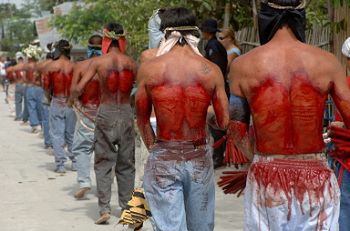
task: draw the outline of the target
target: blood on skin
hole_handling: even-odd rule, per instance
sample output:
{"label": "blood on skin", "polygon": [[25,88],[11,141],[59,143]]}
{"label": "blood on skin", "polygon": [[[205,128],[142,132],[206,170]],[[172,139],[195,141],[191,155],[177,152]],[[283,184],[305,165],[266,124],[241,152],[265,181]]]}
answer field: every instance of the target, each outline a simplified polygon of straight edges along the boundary
{"label": "blood on skin", "polygon": [[297,73],[291,79],[290,86],[287,86],[271,78],[267,78],[263,83],[251,89],[252,94],[248,99],[250,105],[253,118],[256,137],[256,148],[259,153],[270,154],[284,154],[288,155],[321,152],[324,147],[322,136],[324,104],[327,97],[327,92],[322,92],[316,87],[311,84],[306,74]]}
{"label": "blood on skin", "polygon": [[176,84],[163,83],[158,85],[150,87],[151,94],[157,120],[157,125],[158,129],[157,131],[158,139],[163,140],[193,141],[205,139],[206,135],[205,129],[207,109],[211,101],[211,97],[205,89],[200,83],[192,83],[184,86]]}
{"label": "blood on skin", "polygon": [[134,76],[132,72],[128,70],[124,70],[120,72],[113,71],[115,72],[111,72],[107,78],[107,85],[108,89],[111,93],[115,93],[119,90],[124,93],[126,93],[130,91],[131,90],[134,78]]}
{"label": "blood on skin", "polygon": [[88,83],[84,89],[84,90],[79,99],[83,106],[88,105],[99,105],[100,101],[100,91],[101,93],[100,87],[99,80],[94,78]]}
{"label": "blood on skin", "polygon": [[25,81],[24,80],[24,78],[22,72],[20,70],[16,70],[15,73],[16,77],[16,81],[19,82]]}
{"label": "blood on skin", "polygon": [[68,74],[62,73],[61,71],[57,71],[55,72],[51,72],[46,76],[45,87],[47,89],[52,88],[52,92],[53,96],[57,97],[60,96],[68,97],[70,94],[70,90],[73,72],[72,72]]}
{"label": "blood on skin", "polygon": [[[250,168],[250,170],[254,178],[260,189],[265,190],[262,194],[267,195],[272,193],[272,200],[260,198],[262,206],[271,207],[278,206],[280,201],[282,203],[283,199],[276,196],[281,195],[286,195],[288,206],[288,214],[287,219],[290,221],[292,197],[293,195],[300,206],[303,215],[306,208],[303,208],[303,202],[306,194],[308,196],[310,211],[310,217],[312,212],[311,208],[319,206],[320,208],[326,197],[331,200],[336,196],[332,189],[331,180],[332,170],[326,167],[325,164],[318,160],[307,161],[284,159],[277,159],[270,161],[253,163]],[[324,193],[328,191],[330,194]]]}
{"label": "blood on skin", "polygon": [[129,103],[130,94],[133,86],[134,80],[134,75],[133,71],[126,69],[125,69],[121,71],[111,71],[109,75],[104,79],[103,78],[100,82],[101,90],[101,103]]}
{"label": "blood on skin", "polygon": [[26,73],[26,79],[27,83],[32,84],[34,84],[35,80],[34,75],[34,71],[32,70],[27,70]]}

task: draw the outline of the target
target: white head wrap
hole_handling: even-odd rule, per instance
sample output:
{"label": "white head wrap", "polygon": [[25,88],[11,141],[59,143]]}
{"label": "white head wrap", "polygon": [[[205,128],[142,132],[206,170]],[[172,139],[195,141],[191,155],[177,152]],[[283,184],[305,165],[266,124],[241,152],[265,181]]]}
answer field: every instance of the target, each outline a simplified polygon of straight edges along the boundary
{"label": "white head wrap", "polygon": [[16,60],[17,62],[19,58],[25,59],[24,58],[24,54],[22,52],[18,51],[17,53],[16,51],[15,57],[16,55]]}
{"label": "white head wrap", "polygon": [[345,41],[342,46],[342,51],[343,55],[349,58],[350,58],[350,37],[348,37]]}
{"label": "white head wrap", "polygon": [[156,56],[159,56],[169,52],[180,40],[184,39],[194,52],[199,55],[202,56],[197,47],[200,40],[201,39],[196,37],[190,34],[184,36],[178,31],[198,30],[200,29],[196,27],[182,27],[174,28],[176,27],[173,28],[166,28],[165,30],[165,34],[167,31],[171,31],[170,36],[169,34],[167,40],[164,35],[164,37],[163,37],[159,48]]}

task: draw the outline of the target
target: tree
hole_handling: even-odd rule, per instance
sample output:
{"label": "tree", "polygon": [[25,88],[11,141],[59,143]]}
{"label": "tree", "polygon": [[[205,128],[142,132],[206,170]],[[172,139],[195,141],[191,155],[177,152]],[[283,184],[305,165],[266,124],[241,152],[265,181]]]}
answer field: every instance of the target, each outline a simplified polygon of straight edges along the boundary
{"label": "tree", "polygon": [[[62,16],[55,16],[51,22],[52,26],[56,27],[63,36],[73,41],[84,45],[89,37],[94,31],[99,30],[107,23],[111,21],[119,22],[125,27],[129,44],[128,49],[130,54],[136,57],[140,52],[146,48],[148,43],[147,24],[149,18],[155,9],[164,7],[183,6],[194,10],[200,23],[205,18],[212,17],[218,19],[219,23],[223,23],[225,6],[226,2],[222,0],[208,0],[134,0],[132,5],[130,1],[120,0],[85,0],[83,5],[76,3],[68,15]],[[236,10],[233,15],[245,15],[244,10],[240,10],[242,3],[235,6]],[[249,20],[242,20],[238,23],[245,23]]]}
{"label": "tree", "polygon": [[[103,25],[111,21],[115,21],[121,23],[125,28],[129,45],[128,48],[129,54],[137,57],[141,51],[145,49],[148,43],[147,24],[149,18],[154,10],[162,7],[183,6],[194,10],[197,16],[199,24],[205,19],[211,17],[215,18],[219,21],[219,25],[224,25],[225,8],[229,7],[230,10],[228,19],[229,25],[235,29],[252,26],[254,22],[253,17],[255,8],[254,3],[258,6],[261,0],[162,0],[133,0],[131,5],[130,1],[122,0],[83,0],[83,4],[76,3],[72,10],[68,15],[62,16],[55,16],[51,22],[52,26],[56,27],[63,36],[80,44],[85,45],[88,38],[93,32],[102,29]],[[350,0],[312,0],[307,10],[308,24],[308,29],[315,25],[328,25],[331,21],[328,15],[327,1],[333,1],[334,4],[342,4],[350,2]]]}
{"label": "tree", "polygon": [[35,28],[34,27],[34,23],[30,19],[32,14],[24,9],[17,9],[15,4],[4,4],[0,4],[0,16],[1,36],[0,46],[2,51],[6,51],[10,53],[14,53],[30,43],[36,36]]}

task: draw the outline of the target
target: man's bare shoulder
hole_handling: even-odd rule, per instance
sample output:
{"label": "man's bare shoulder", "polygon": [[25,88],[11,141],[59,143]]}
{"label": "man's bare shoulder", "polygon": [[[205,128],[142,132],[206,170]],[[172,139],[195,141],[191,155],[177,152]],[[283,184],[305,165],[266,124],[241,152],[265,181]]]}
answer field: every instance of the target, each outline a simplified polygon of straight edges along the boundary
{"label": "man's bare shoulder", "polygon": [[74,70],[80,70],[88,68],[94,60],[94,59],[98,58],[96,57],[88,59],[75,63],[74,66]]}
{"label": "man's bare shoulder", "polygon": [[150,48],[152,49],[148,49],[142,52],[140,56],[140,63],[143,63],[148,61],[156,57],[156,56],[158,49],[159,48]]}

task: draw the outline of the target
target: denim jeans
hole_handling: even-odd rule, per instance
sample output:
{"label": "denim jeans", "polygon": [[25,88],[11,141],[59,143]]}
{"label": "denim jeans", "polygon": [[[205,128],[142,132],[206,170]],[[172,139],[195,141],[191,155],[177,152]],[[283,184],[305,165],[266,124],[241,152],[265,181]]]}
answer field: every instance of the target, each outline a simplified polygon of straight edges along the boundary
{"label": "denim jeans", "polygon": [[99,106],[96,118],[95,137],[95,162],[94,166],[96,177],[98,200],[100,213],[110,212],[111,186],[113,182],[112,173],[113,166],[115,166],[115,174],[117,179],[119,204],[122,209],[126,208],[128,202],[131,198],[134,187],[135,177],[135,144],[134,117],[132,111],[131,106],[126,104],[122,105],[111,105],[103,104]]}
{"label": "denim jeans", "polygon": [[26,91],[28,104],[28,108],[30,125],[33,127],[41,125],[42,115],[42,98],[44,93],[42,88],[41,88],[37,86],[28,86]]}
{"label": "denim jeans", "polygon": [[[341,183],[340,188],[340,195],[341,193],[340,202],[340,207],[339,226],[339,231],[345,231],[349,230],[350,226],[350,221],[349,217],[350,213],[350,172],[345,169],[344,170],[342,179],[339,179]],[[328,162],[330,166],[334,171],[336,176],[339,177],[340,167],[341,169],[341,164],[337,161],[329,157]]]}
{"label": "denim jeans", "polygon": [[25,86],[22,84],[16,84],[15,89],[15,102],[16,120],[22,120],[23,112],[23,105],[25,101],[24,102]]}
{"label": "denim jeans", "polygon": [[[67,98],[52,98],[50,110],[50,115],[49,119],[50,127],[50,132],[55,159],[56,167],[58,168],[63,167],[66,160],[66,155],[74,162],[76,161],[74,156],[72,153],[72,147],[75,127],[76,121],[76,116],[74,112],[71,108],[67,107],[65,102]],[[66,152],[64,148],[66,144],[68,152]]]}
{"label": "denim jeans", "polygon": [[48,103],[42,103],[42,125],[44,137],[44,144],[47,146],[51,146],[52,144],[50,133],[49,134],[50,128],[49,123],[50,105],[49,107]]}
{"label": "denim jeans", "polygon": [[94,146],[94,134],[95,124],[78,111],[79,114],[74,135],[73,145],[72,148],[72,152],[76,159],[77,163],[77,180],[79,184],[80,188],[91,187],[90,168],[90,162]]}
{"label": "denim jeans", "polygon": [[24,104],[22,118],[23,121],[26,122],[29,120],[29,113],[28,106],[27,91],[28,87],[25,85],[24,84],[23,92]]}
{"label": "denim jeans", "polygon": [[150,150],[150,154],[145,168],[144,183],[145,196],[149,204],[154,222],[154,230],[159,231],[212,231],[214,227],[215,193],[214,173],[211,147],[204,145],[197,147],[187,142],[162,142],[157,144]]}

